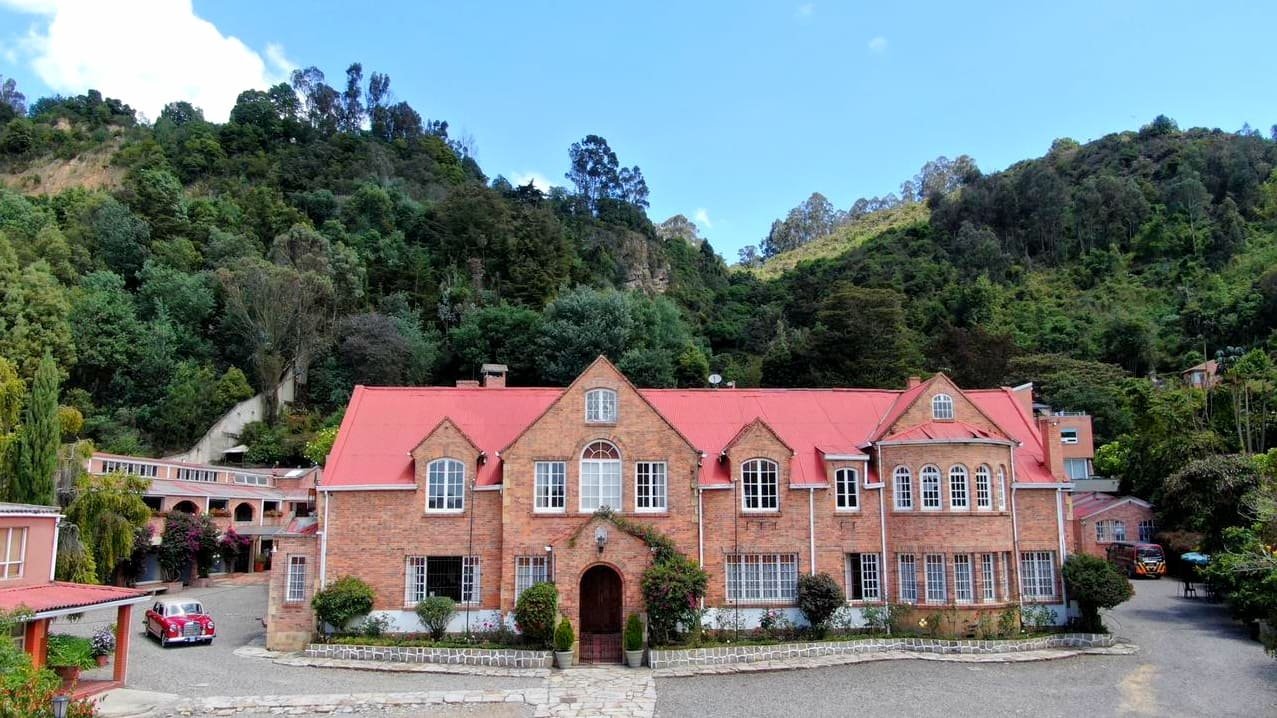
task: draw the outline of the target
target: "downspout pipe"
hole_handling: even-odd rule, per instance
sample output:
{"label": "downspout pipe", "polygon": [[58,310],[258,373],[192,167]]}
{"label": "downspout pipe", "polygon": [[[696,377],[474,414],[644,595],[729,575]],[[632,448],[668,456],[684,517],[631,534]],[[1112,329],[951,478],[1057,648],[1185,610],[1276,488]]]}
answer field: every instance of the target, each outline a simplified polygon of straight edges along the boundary
{"label": "downspout pipe", "polygon": [[810,560],[809,573],[814,576],[816,572],[815,538],[814,531],[814,492],[816,487],[812,486],[808,488],[809,494],[809,554]]}
{"label": "downspout pipe", "polygon": [[327,586],[326,575],[327,553],[329,526],[329,507],[333,497],[332,492],[325,492],[323,525],[322,529],[319,533],[320,537],[320,568],[319,575],[321,588]]}
{"label": "downspout pipe", "polygon": [[49,580],[54,582],[56,575],[56,564],[58,543],[60,539],[60,530],[63,516],[59,515],[55,517],[55,528],[53,544],[54,549],[50,558],[50,563]]}
{"label": "downspout pipe", "polygon": [[[1063,489],[1056,489],[1057,526],[1059,545],[1059,564],[1062,578],[1064,562],[1066,558],[1067,547],[1064,529],[1065,528],[1063,510]],[[1069,607],[1069,601],[1067,587],[1061,577],[1060,585],[1063,602],[1063,619],[1067,623]]]}
{"label": "downspout pipe", "polygon": [[1013,533],[1013,554],[1008,571],[1014,568],[1016,575],[1017,602],[1022,614],[1024,605],[1023,590],[1020,571],[1020,553],[1018,527],[1018,522],[1015,499],[1016,491],[1015,449],[1013,445],[1010,449],[1010,477],[1011,481],[1010,492],[1010,503]]}

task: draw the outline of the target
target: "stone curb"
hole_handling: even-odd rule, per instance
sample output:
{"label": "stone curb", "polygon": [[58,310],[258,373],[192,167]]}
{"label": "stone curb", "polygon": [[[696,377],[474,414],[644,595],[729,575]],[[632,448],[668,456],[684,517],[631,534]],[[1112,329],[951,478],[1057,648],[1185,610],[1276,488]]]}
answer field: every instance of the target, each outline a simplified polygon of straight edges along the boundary
{"label": "stone curb", "polygon": [[439,663],[413,663],[364,659],[321,658],[311,657],[303,654],[291,654],[273,659],[275,664],[299,667],[325,668],[388,672],[419,673],[430,673],[502,677],[545,678],[552,673],[551,668],[521,668]]}
{"label": "stone curb", "polygon": [[548,692],[544,687],[519,690],[478,690],[378,693],[212,697],[183,702],[168,709],[170,715],[230,715],[242,713],[298,714],[302,713],[357,712],[361,709],[389,707],[407,707],[423,705],[496,703],[512,702],[533,704],[546,702]]}
{"label": "stone curb", "polygon": [[334,644],[319,644],[311,643],[303,653],[310,658],[353,660],[364,660],[421,664],[463,665],[504,668],[550,668],[553,660],[553,652],[520,649],[447,648]]}

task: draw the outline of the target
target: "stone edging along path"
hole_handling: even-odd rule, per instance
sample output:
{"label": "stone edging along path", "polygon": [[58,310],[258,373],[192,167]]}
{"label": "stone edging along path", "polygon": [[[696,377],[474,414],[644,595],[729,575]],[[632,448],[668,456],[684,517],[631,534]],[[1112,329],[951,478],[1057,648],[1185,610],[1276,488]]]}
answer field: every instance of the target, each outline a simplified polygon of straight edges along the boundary
{"label": "stone edging along path", "polygon": [[501,668],[552,668],[553,652],[516,649],[445,648],[334,644],[310,644],[304,651],[305,657],[344,660],[357,660],[399,663],[455,665]]}

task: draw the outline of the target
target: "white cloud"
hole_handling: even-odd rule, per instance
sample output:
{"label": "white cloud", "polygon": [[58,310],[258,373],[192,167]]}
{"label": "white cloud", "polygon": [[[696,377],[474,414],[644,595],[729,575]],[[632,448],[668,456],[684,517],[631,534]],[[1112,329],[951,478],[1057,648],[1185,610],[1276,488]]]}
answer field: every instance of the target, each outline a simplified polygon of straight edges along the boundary
{"label": "white cloud", "polygon": [[876,36],[867,42],[867,47],[870,52],[877,54],[885,53],[888,47],[888,39],[882,36]]}
{"label": "white cloud", "polygon": [[0,5],[40,17],[19,45],[19,53],[54,92],[79,94],[91,88],[120,99],[150,117],[157,117],[164,104],[183,99],[202,109],[209,120],[226,120],[238,94],[247,89],[263,89],[286,79],[293,66],[279,45],[267,45],[266,58],[233,36],[223,35],[214,24],[195,15],[191,0],[134,0],[119,4],[90,0],[0,0]]}
{"label": "white cloud", "polygon": [[814,3],[805,3],[798,6],[795,11],[795,17],[805,20],[813,16],[815,9]]}
{"label": "white cloud", "polygon": [[697,208],[693,215],[693,221],[697,224],[699,229],[702,231],[713,228],[713,224],[705,208]]}
{"label": "white cloud", "polygon": [[540,173],[533,171],[527,172],[519,172],[513,173],[510,179],[511,183],[515,186],[524,186],[531,182],[533,183],[534,187],[544,193],[548,193],[551,188],[551,183]]}

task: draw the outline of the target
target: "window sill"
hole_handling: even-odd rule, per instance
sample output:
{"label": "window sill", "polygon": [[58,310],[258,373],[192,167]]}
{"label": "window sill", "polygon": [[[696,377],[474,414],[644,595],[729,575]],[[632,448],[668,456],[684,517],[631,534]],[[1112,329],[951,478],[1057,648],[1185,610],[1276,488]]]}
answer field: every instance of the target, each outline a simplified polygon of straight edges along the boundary
{"label": "window sill", "polygon": [[614,427],[618,425],[618,420],[610,420],[592,421],[587,419],[585,422],[586,426],[593,427]]}
{"label": "window sill", "polygon": [[836,514],[851,514],[853,515],[862,513],[860,508],[836,508],[835,511]]}
{"label": "window sill", "polygon": [[535,517],[561,517],[567,514],[566,509],[533,509],[532,514]]}
{"label": "window sill", "polygon": [[423,516],[461,516],[465,514],[465,509],[436,509],[434,510],[428,509],[423,512]]}
{"label": "window sill", "polygon": [[671,515],[670,511],[667,509],[637,509],[633,512],[637,515],[640,515],[648,517],[667,517]]}
{"label": "window sill", "polygon": [[780,508],[774,509],[741,509],[740,514],[747,516],[777,516],[781,514]]}

